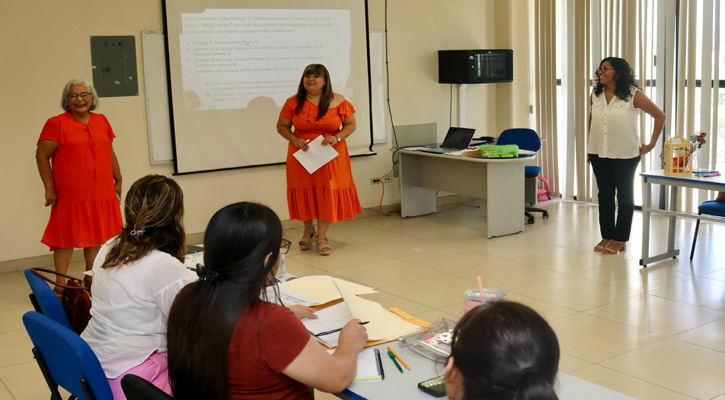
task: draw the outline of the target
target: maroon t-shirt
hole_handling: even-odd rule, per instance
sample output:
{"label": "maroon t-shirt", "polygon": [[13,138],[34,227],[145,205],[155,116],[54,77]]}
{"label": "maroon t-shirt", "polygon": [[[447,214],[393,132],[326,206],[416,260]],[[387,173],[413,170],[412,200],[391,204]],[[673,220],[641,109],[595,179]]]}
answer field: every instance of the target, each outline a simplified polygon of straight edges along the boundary
{"label": "maroon t-shirt", "polygon": [[297,317],[288,309],[275,304],[261,301],[242,313],[231,336],[228,356],[229,362],[229,377],[230,399],[313,399],[312,393],[306,385],[296,381],[281,373],[301,352],[309,340],[310,334]]}

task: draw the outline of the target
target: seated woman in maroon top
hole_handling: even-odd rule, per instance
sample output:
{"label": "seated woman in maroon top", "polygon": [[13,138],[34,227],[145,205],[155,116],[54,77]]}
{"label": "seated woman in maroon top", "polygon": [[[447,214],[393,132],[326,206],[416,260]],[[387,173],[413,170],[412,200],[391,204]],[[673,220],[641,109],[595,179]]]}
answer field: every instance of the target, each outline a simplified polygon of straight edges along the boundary
{"label": "seated woman in maroon top", "polygon": [[171,309],[168,321],[168,355],[170,380],[176,399],[313,399],[309,386],[327,392],[339,392],[345,389],[355,375],[357,355],[367,342],[367,333],[358,319],[352,320],[342,329],[337,350],[331,355],[318,344],[298,319],[306,314],[304,309],[291,309],[266,301],[266,287],[275,283],[274,275],[279,266],[282,240],[282,226],[276,214],[266,206],[243,202],[224,207],[213,216],[205,233],[205,266],[198,268],[199,281],[188,285],[179,293]]}

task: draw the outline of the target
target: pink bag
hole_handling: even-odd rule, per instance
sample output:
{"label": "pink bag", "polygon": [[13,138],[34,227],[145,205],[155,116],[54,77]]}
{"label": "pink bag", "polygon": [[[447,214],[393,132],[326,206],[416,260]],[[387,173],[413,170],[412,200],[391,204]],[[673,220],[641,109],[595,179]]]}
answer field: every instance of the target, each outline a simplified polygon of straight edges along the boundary
{"label": "pink bag", "polygon": [[546,188],[547,189],[537,189],[537,198],[538,202],[547,201],[547,200],[551,200],[550,193],[550,186],[548,181],[544,178],[538,175],[538,179],[543,182]]}

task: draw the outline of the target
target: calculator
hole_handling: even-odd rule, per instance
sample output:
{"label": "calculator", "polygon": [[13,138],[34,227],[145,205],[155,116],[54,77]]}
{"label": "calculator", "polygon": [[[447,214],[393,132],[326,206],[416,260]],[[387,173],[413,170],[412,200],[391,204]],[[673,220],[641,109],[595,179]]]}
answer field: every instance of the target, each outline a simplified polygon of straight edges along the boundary
{"label": "calculator", "polygon": [[418,388],[431,395],[435,397],[442,397],[446,395],[445,385],[444,381],[445,375],[440,376],[423,381],[418,384]]}

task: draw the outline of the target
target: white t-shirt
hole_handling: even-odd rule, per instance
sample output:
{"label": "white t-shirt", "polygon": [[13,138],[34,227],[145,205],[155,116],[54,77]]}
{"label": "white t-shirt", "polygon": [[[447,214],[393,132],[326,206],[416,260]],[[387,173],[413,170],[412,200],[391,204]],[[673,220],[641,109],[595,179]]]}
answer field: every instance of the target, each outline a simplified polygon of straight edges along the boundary
{"label": "white t-shirt", "polygon": [[638,127],[638,120],[641,110],[635,107],[633,103],[635,94],[638,89],[632,86],[630,90],[631,95],[625,101],[614,95],[608,105],[604,91],[598,96],[592,92],[591,98],[592,102],[590,110],[591,116],[591,121],[587,152],[603,158],[625,159],[637,157],[641,143]]}
{"label": "white t-shirt", "polygon": [[165,355],[167,350],[166,336],[167,320],[171,306],[178,292],[187,284],[197,279],[196,275],[171,255],[155,250],[136,262],[116,267],[104,269],[100,268],[115,238],[102,246],[94,262],[93,275],[91,319],[81,336],[90,346],[100,361],[107,378],[114,379],[130,369],[143,363],[152,353],[157,352]]}

